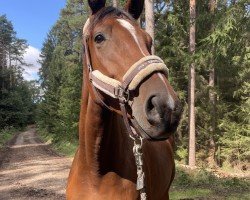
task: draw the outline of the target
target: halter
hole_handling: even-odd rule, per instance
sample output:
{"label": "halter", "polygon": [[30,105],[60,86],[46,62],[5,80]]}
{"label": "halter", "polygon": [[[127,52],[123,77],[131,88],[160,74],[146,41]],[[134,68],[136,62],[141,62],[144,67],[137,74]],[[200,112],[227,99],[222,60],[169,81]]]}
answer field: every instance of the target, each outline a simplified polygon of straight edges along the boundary
{"label": "halter", "polygon": [[[136,128],[140,130],[135,130],[133,123],[130,121],[128,112],[127,111],[128,101],[133,99],[133,92],[143,80],[151,75],[156,72],[162,72],[167,76],[169,70],[161,59],[157,56],[152,55],[143,57],[138,61],[132,65],[123,77],[122,82],[115,79],[109,77],[105,75],[98,70],[94,70],[91,64],[91,59],[88,46],[88,36],[84,35],[84,41],[85,58],[88,70],[88,77],[89,81],[92,86],[95,96],[103,105],[105,107],[114,112],[114,109],[110,106],[105,103],[100,96],[99,90],[101,91],[110,97],[118,100],[125,125],[130,137],[134,140],[134,144],[133,151],[135,158],[137,169],[137,185],[136,189],[140,191],[141,200],[146,200],[145,186],[144,182],[145,176],[142,168],[143,164],[142,153],[142,144],[144,138],[156,140],[150,137],[140,126]],[[84,27],[84,32],[85,32],[90,21],[87,21]],[[137,120],[131,116],[135,121]]]}
{"label": "halter", "polygon": [[107,108],[112,111],[115,111],[112,107],[107,105],[102,99],[100,95],[99,91],[101,91],[110,97],[118,100],[123,118],[127,129],[131,137],[135,138],[139,138],[141,137],[154,140],[154,138],[151,138],[141,127],[140,134],[133,128],[129,119],[129,115],[127,111],[126,106],[128,106],[128,101],[133,99],[133,93],[139,84],[147,77],[151,75],[156,72],[161,72],[168,76],[168,69],[162,60],[157,56],[152,55],[143,57],[138,61],[132,65],[123,77],[123,81],[121,82],[115,79],[109,77],[105,75],[98,70],[94,70],[91,64],[90,56],[88,46],[88,37],[84,39],[85,57],[88,70],[88,77],[89,81],[93,87],[94,93],[98,100]]}

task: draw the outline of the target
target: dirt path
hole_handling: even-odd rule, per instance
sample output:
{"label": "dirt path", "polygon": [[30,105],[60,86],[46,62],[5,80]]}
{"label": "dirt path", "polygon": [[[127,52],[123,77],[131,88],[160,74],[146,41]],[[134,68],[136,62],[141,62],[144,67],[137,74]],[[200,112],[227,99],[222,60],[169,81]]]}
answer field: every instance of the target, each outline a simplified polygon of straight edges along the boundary
{"label": "dirt path", "polygon": [[65,191],[66,181],[71,163],[72,159],[59,156],[53,152],[47,144],[42,143],[36,134],[34,128],[28,128],[28,130],[19,134],[11,140],[8,147],[0,152],[0,200],[37,200],[44,199],[52,200],[65,199]]}

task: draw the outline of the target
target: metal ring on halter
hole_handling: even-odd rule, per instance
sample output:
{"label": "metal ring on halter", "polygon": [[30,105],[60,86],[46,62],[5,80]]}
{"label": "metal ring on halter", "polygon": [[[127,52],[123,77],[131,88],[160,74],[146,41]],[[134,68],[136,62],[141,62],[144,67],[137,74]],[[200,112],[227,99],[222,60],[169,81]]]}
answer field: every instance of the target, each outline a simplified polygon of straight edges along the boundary
{"label": "metal ring on halter", "polygon": [[135,145],[135,141],[141,140],[141,146],[143,142],[142,139],[143,141],[143,137],[139,136],[141,135],[136,134],[136,131],[133,126],[130,126],[131,131],[135,134],[133,135],[137,135],[139,137],[135,137],[131,134],[129,134],[129,137],[134,141],[134,145]]}
{"label": "metal ring on halter", "polygon": [[138,141],[140,141],[139,147],[140,146],[141,148],[143,144],[143,138],[141,137],[140,136],[138,140],[138,137],[136,141],[136,138],[134,141],[134,145],[139,144],[137,143],[135,142]]}
{"label": "metal ring on halter", "polygon": [[125,102],[125,103],[129,101],[130,95],[129,90],[124,90],[124,88],[120,86],[114,89],[114,95],[121,101]]}

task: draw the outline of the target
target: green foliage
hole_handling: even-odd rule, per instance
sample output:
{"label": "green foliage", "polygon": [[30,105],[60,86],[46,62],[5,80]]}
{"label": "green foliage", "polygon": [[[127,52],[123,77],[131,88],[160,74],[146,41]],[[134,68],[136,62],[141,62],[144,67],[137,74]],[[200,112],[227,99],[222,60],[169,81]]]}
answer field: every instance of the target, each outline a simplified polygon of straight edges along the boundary
{"label": "green foliage", "polygon": [[10,125],[17,127],[22,126],[24,126],[31,122],[32,122],[34,116],[32,114],[34,108],[34,104],[33,104],[31,95],[28,87],[28,83],[25,82],[15,87],[8,91],[2,92],[2,96],[0,102],[0,116],[1,127],[4,127]]}
{"label": "green foliage", "polygon": [[42,51],[42,58],[41,63],[42,67],[40,71],[41,83],[44,92],[43,99],[39,105],[38,114],[39,115],[38,122],[39,127],[52,135],[54,144],[63,141],[76,142],[78,135],[78,126],[80,106],[82,75],[82,28],[88,16],[88,12],[86,2],[82,0],[69,0],[65,8],[61,12],[60,18],[51,30],[46,39]]}
{"label": "green foliage", "polygon": [[219,178],[210,172],[203,169],[192,171],[187,170],[189,169],[184,169],[180,167],[177,167],[176,176],[171,187],[170,192],[170,199],[182,199],[187,197],[191,198],[200,199],[207,198],[208,196],[212,199],[247,199],[250,192],[248,191],[250,184],[249,180],[247,180],[236,178]]}
{"label": "green foliage", "polygon": [[0,129],[10,126],[17,127],[21,127],[25,126],[29,123],[34,123],[34,118],[35,102],[38,98],[37,88],[34,82],[28,82],[23,80],[22,74],[22,70],[21,66],[25,64],[23,60],[23,55],[27,46],[26,41],[22,39],[17,38],[13,27],[11,22],[7,20],[6,16],[2,15],[0,18]]}
{"label": "green foliage", "polygon": [[[196,51],[194,55],[190,55],[188,51],[189,43],[189,1],[165,1],[159,0],[155,2],[156,34],[156,42],[155,40],[157,54],[163,58],[170,70],[170,80],[175,90],[179,95],[184,107],[184,112],[176,136],[177,145],[176,158],[184,163],[187,161],[188,137],[187,109],[188,97],[188,69],[191,62],[195,62],[196,74],[196,154],[198,165],[207,165],[210,147],[210,140],[212,136],[215,143],[215,151],[214,159],[218,165],[222,165],[224,161],[234,166],[244,166],[249,160],[250,155],[249,146],[250,120],[249,89],[249,65],[249,29],[250,25],[249,14],[249,8],[246,0],[242,0],[235,2],[218,1],[214,14],[209,11],[209,1],[197,1],[196,36]],[[213,109],[209,99],[209,91],[212,90],[216,95],[216,116],[213,116],[211,110]],[[208,87],[209,79],[209,70],[215,68],[215,88]],[[214,117],[216,121],[216,129],[211,133],[211,122]]]}
{"label": "green foliage", "polygon": [[72,142],[67,139],[62,139],[55,141],[55,136],[47,132],[47,130],[39,128],[39,134],[46,143],[47,144],[51,144],[54,149],[61,154],[68,156],[74,156],[75,153],[77,149],[78,145],[79,144],[75,141]]}
{"label": "green foliage", "polygon": [[5,145],[6,142],[10,140],[13,136],[13,135],[16,131],[16,129],[12,127],[10,127],[6,128],[8,127],[5,128],[0,130],[0,148]]}

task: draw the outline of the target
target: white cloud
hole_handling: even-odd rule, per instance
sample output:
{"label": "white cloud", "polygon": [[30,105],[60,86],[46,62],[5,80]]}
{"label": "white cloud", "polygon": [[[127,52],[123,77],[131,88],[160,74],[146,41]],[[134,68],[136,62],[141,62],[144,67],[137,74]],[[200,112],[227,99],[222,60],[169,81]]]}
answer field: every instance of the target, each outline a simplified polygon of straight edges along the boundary
{"label": "white cloud", "polygon": [[38,74],[37,74],[41,66],[40,63],[38,63],[40,52],[41,54],[40,50],[34,47],[30,46],[29,45],[24,55],[24,61],[31,66],[23,66],[24,72],[23,71],[23,76],[25,80],[34,80],[38,79]]}

